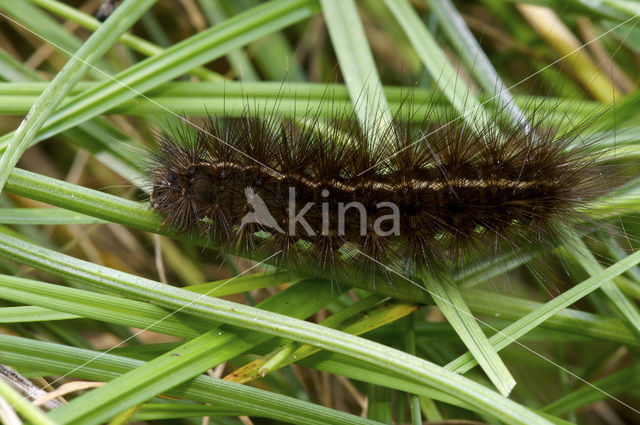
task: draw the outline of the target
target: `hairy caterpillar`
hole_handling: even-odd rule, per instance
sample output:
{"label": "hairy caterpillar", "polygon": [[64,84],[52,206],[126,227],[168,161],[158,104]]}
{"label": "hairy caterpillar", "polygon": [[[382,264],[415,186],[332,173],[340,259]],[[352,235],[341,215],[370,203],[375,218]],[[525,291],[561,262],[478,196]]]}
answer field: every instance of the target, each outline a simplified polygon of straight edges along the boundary
{"label": "hairy caterpillar", "polygon": [[528,124],[510,125],[499,116],[479,132],[473,131],[464,121],[428,110],[418,124],[410,122],[415,113],[410,106],[397,114],[380,139],[386,142],[374,147],[371,129],[362,129],[354,119],[334,117],[326,127],[317,116],[301,120],[259,116],[246,111],[240,118],[210,116],[193,138],[180,129],[163,133],[150,172],[153,179],[151,206],[165,218],[165,223],[180,232],[196,230],[226,250],[236,247],[275,255],[277,265],[293,270],[301,269],[333,279],[343,272],[345,262],[354,262],[369,273],[386,272],[382,264],[407,272],[423,267],[435,274],[462,265],[476,255],[491,256],[526,245],[548,245],[560,238],[563,226],[575,220],[578,208],[603,192],[603,169],[578,141],[582,126],[576,125],[561,134],[559,124],[546,128],[544,120],[533,115]]}

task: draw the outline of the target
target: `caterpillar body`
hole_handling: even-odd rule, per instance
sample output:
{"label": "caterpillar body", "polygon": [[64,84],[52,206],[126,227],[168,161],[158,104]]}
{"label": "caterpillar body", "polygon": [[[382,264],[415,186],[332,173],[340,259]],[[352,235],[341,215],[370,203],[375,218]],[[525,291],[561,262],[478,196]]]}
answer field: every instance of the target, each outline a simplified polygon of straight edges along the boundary
{"label": "caterpillar body", "polygon": [[240,118],[210,116],[192,141],[184,131],[163,132],[150,174],[153,180],[151,204],[177,232],[194,231],[204,235],[223,249],[240,248],[275,256],[277,265],[293,270],[302,269],[334,279],[358,255],[357,268],[373,273],[390,267],[407,272],[423,267],[436,274],[463,265],[470,257],[493,255],[527,245],[548,243],[562,233],[560,228],[575,218],[577,209],[602,192],[602,168],[584,155],[584,147],[577,142],[579,130],[558,133],[558,126],[547,128],[533,116],[528,125],[506,126],[503,120],[497,120],[476,132],[462,121],[430,116],[419,124],[413,124],[400,113],[378,139],[385,141],[374,147],[371,129],[362,130],[355,119],[335,119],[328,125],[321,125],[319,117],[310,120],[282,119],[246,113]]}

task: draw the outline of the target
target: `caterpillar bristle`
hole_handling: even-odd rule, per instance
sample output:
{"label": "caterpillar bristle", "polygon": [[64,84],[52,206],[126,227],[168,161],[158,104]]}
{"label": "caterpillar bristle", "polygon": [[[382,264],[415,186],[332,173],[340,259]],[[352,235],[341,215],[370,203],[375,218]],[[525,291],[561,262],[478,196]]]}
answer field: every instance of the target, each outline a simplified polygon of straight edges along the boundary
{"label": "caterpillar bristle", "polygon": [[473,257],[499,256],[501,252],[533,245],[551,245],[562,238],[562,228],[576,221],[578,208],[604,192],[602,168],[584,154],[585,146],[575,142],[579,131],[562,131],[533,116],[528,124],[511,125],[498,118],[478,132],[461,120],[446,116],[428,116],[417,125],[410,106],[395,116],[392,124],[382,132],[383,144],[373,145],[372,129],[362,129],[356,120],[339,114],[323,126],[319,115],[292,120],[260,115],[246,109],[240,117],[209,116],[195,136],[180,129],[163,132],[151,162],[152,191],[151,205],[175,231],[200,233],[223,251],[236,250],[273,255],[273,264],[291,270],[300,270],[334,280],[343,274],[347,263],[366,275],[387,274],[386,265],[405,272],[425,269],[436,275],[463,267]]}

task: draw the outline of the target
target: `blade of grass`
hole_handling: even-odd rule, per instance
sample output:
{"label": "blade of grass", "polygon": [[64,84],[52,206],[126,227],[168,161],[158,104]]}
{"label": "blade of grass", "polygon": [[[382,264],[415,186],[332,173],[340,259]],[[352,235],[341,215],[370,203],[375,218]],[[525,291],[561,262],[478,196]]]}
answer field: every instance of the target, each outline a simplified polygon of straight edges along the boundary
{"label": "blade of grass", "polygon": [[354,0],[320,0],[323,16],[348,90],[359,122],[361,127],[372,139],[371,143],[375,146],[383,142],[383,137],[389,135],[392,118],[372,54],[364,33],[364,29]]}
{"label": "blade of grass", "polygon": [[214,321],[201,318],[197,318],[181,313],[170,315],[171,311],[157,306],[116,296],[103,294],[11,276],[0,275],[0,298],[20,303],[33,305],[96,320],[139,328],[147,328],[155,332],[187,339],[196,337],[212,327],[218,324]]}
{"label": "blade of grass", "polygon": [[[590,338],[615,341],[622,343],[636,346],[640,345],[640,337],[636,336],[622,321],[616,318],[602,316],[573,309],[566,308],[556,313],[539,326],[561,331],[563,334],[570,333],[577,335],[584,335]],[[491,317],[492,316],[507,320],[516,321],[535,310],[541,308],[544,304],[537,302],[504,295],[493,292],[468,288],[464,290],[463,297],[474,313]]]}
{"label": "blade of grass", "polygon": [[[640,336],[640,313],[637,308],[624,294],[616,285],[613,281],[609,281],[600,287],[616,308],[620,317],[625,320],[636,335]],[[604,269],[597,260],[594,255],[580,238],[574,237],[571,244],[572,250],[571,254],[591,276],[601,273]]]}
{"label": "blade of grass", "polygon": [[140,16],[154,4],[156,0],[145,0],[133,1],[129,0],[124,2],[104,24],[95,32],[88,39],[50,83],[29,112],[14,134],[0,160],[0,190],[1,192],[13,168],[23,153],[28,147],[42,127],[63,100],[69,91],[84,75],[92,64],[98,59],[115,43],[122,33],[126,31],[137,21]]}
{"label": "blade of grass", "polygon": [[473,94],[468,91],[462,84],[458,84],[458,73],[449,63],[444,53],[437,44],[411,5],[407,0],[383,0],[395,18],[401,25],[427,70],[436,81],[438,86],[460,115],[459,119],[463,119],[477,132],[482,133],[482,129],[488,128],[490,121],[482,107]]}
{"label": "blade of grass", "polygon": [[431,10],[437,17],[448,38],[454,45],[467,67],[486,92],[492,95],[497,101],[511,116],[514,122],[527,128],[527,121],[487,56],[473,35],[460,14],[450,0],[427,0]]}
{"label": "blade of grass", "polygon": [[60,320],[64,320],[80,318],[80,316],[57,311],[46,308],[31,306],[20,306],[18,307],[6,307],[0,308],[0,323],[20,323],[45,321]]}
{"label": "blade of grass", "polygon": [[4,50],[0,48],[0,77],[8,81],[13,81],[24,82],[38,79],[38,74],[34,71],[26,67],[12,56]]}
{"label": "blade of grass", "polygon": [[[260,79],[248,56],[242,48],[228,52],[227,56],[232,68],[239,77],[244,81],[256,81]],[[198,0],[198,5],[199,5],[210,24],[219,24],[228,18],[219,0]]]}
{"label": "blade of grass", "polygon": [[475,359],[480,365],[491,381],[502,394],[506,396],[510,393],[516,382],[494,349],[466,304],[457,286],[448,282],[438,281],[429,275],[425,275],[422,280],[427,291],[431,293],[436,304]]}
{"label": "blade of grass", "polygon": [[[419,306],[400,302],[387,302],[381,304],[383,297],[373,295],[331,315],[319,324],[355,335],[359,335],[371,330],[392,322],[416,310]],[[307,357],[319,351],[318,348],[306,345],[302,346],[294,343],[288,343],[240,368],[234,370],[232,374],[227,375],[224,379],[240,383],[246,383],[257,379],[266,374]]]}
{"label": "blade of grass", "polygon": [[132,419],[135,421],[144,421],[173,419],[194,417],[215,416],[241,416],[246,413],[238,409],[223,408],[218,406],[206,405],[182,404],[152,403],[146,403],[138,407]]}
{"label": "blade of grass", "polygon": [[[274,32],[262,40],[252,43],[247,46],[247,50],[250,52],[254,62],[261,72],[265,79],[276,81],[304,81],[306,78],[303,68],[299,65],[294,52],[287,37],[283,34],[279,32]],[[235,0],[231,1],[221,1],[228,15],[232,16],[245,10],[259,5],[259,0]],[[273,58],[282,58],[278,61],[274,61]]]}
{"label": "blade of grass", "polygon": [[75,212],[57,208],[0,208],[0,223],[7,224],[53,225],[70,224],[83,224],[106,223],[105,221]]}
{"label": "blade of grass", "polygon": [[[291,115],[317,111],[321,115],[327,115],[336,110],[340,110],[349,105],[349,95],[345,86],[340,84],[253,82],[240,82],[228,81],[223,84],[206,82],[172,82],[159,85],[146,93],[147,99],[130,99],[104,112],[107,113],[124,113],[138,115],[146,114],[150,112],[163,113],[165,108],[177,113],[183,111],[189,115],[206,116],[207,112],[215,114],[222,113],[236,115],[246,110],[247,101],[250,97],[252,110],[257,113],[266,110],[281,114]],[[550,115],[547,122],[552,125],[563,122],[568,118],[578,122],[597,112],[601,107],[593,101],[579,102],[554,98],[546,103],[539,104],[520,96],[515,99],[526,111],[547,114],[554,112],[557,116]],[[40,82],[0,84],[0,94],[3,98],[3,102],[0,106],[0,112],[8,114],[18,114],[27,111],[34,103],[47,84]],[[429,104],[435,116],[445,114],[450,108],[440,99],[433,99],[433,91],[423,89],[416,89],[411,92],[412,100],[418,104]],[[396,113],[406,99],[406,89],[401,87],[385,86],[383,90],[392,112]],[[638,145],[638,136],[632,134],[625,139],[625,134],[618,134],[616,141],[616,158],[620,157],[618,149],[627,144]],[[70,93],[79,94],[86,90],[95,90],[99,83],[80,82]],[[600,151],[614,144],[598,136],[592,148]],[[408,118],[421,122],[426,118],[422,113]],[[327,93],[331,93],[331,101],[327,101]],[[300,107],[300,99],[304,99],[304,107]],[[487,97],[480,97],[481,101]]]}
{"label": "blade of grass", "polygon": [[582,42],[575,36],[558,16],[551,9],[542,6],[526,4],[520,4],[516,6],[520,12],[545,41],[554,48],[563,59],[563,64],[570,68],[588,91],[597,99],[606,104],[610,104],[621,95],[608,76],[601,72],[586,51],[582,47]]}
{"label": "blade of grass", "polygon": [[393,413],[392,412],[392,407],[393,403],[391,390],[384,386],[369,385],[367,399],[367,416],[378,423],[387,424],[392,424]]}
{"label": "blade of grass", "polygon": [[[544,412],[556,415],[563,415],[569,412],[574,411],[598,401],[606,398],[605,394],[591,387],[587,386],[578,389],[565,395],[559,399],[549,404],[543,408]],[[640,384],[640,365],[635,365],[593,382],[595,386],[605,391],[609,394],[618,394],[628,389],[635,388]]]}
{"label": "blade of grass", "polygon": [[263,272],[250,275],[245,275],[239,276],[230,282],[226,279],[194,285],[184,288],[192,292],[202,294],[206,293],[210,296],[218,297],[245,292],[266,287],[279,285],[300,280],[302,277],[286,271],[274,271],[270,272]]}
{"label": "blade of grass", "polygon": [[[415,322],[414,315],[409,315],[405,320],[406,331],[405,332],[405,341],[404,341],[406,350],[409,354],[416,355],[415,332]],[[409,399],[409,407],[411,418],[412,425],[422,424],[422,417],[420,396],[416,394],[412,394],[408,393]],[[429,405],[429,408],[426,417],[427,421],[432,421],[436,419],[440,420],[442,419],[439,414],[435,405],[431,399],[425,399],[424,402]]]}

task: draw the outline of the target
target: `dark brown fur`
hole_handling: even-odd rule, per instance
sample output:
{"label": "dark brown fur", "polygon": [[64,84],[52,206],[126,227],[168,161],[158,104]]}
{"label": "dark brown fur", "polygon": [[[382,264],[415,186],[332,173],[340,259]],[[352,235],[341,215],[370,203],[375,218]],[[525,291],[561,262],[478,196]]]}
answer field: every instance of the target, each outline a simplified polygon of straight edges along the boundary
{"label": "dark brown fur", "polygon": [[[463,262],[471,253],[493,254],[527,244],[547,243],[561,232],[559,228],[573,218],[575,209],[602,192],[601,170],[583,155],[580,148],[568,148],[576,139],[576,131],[562,136],[533,122],[531,129],[493,124],[477,135],[459,119],[444,125],[436,123],[415,126],[398,119],[382,138],[384,146],[372,148],[369,135],[352,120],[341,120],[321,128],[318,120],[303,123],[271,118],[259,118],[249,114],[241,118],[210,118],[194,140],[185,140],[184,132],[165,133],[154,159],[152,205],[177,232],[195,230],[205,234],[223,249],[239,245],[244,249],[278,252],[278,264],[291,269],[311,267],[321,274],[331,276],[340,272],[342,264],[361,250],[366,270],[381,270],[369,257],[393,267],[401,266],[403,270],[425,267],[435,272]],[[259,194],[282,229],[289,230],[288,199],[290,186],[296,191],[296,215],[307,202],[316,202],[305,218],[317,235],[311,236],[298,225],[294,237],[255,223],[239,229],[242,218],[253,210],[245,196],[247,186]],[[376,204],[385,201],[396,203],[400,212],[400,236],[381,236],[372,230],[376,219],[391,212],[389,208],[376,209]],[[361,236],[359,214],[353,208],[345,214],[345,235],[339,235],[337,225],[338,203],[360,202],[367,211],[366,233]],[[328,204],[329,232],[322,235],[322,202]],[[255,234],[260,229],[270,234],[266,239]]]}

